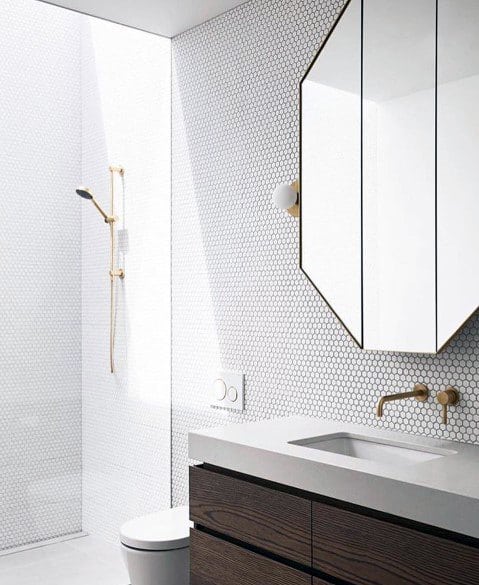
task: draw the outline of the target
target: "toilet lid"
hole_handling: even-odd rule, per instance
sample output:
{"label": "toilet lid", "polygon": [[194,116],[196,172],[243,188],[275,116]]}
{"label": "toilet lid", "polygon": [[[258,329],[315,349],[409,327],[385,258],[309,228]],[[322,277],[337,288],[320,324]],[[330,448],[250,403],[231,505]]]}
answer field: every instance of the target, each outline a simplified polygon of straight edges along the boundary
{"label": "toilet lid", "polygon": [[170,509],[134,519],[125,523],[120,530],[120,539],[123,544],[130,547],[142,550],[169,550],[183,548],[189,546],[189,532],[190,524],[188,507],[184,506]]}

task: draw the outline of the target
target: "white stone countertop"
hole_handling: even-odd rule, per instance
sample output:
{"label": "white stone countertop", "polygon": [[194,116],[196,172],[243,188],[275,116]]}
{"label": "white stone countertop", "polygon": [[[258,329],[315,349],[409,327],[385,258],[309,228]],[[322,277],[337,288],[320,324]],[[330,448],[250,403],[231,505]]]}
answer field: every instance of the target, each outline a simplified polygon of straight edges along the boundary
{"label": "white stone countertop", "polygon": [[[192,459],[328,497],[366,507],[470,536],[479,538],[479,446],[403,434],[346,423],[306,417],[292,417],[257,422],[231,425],[189,432],[189,455]],[[289,442],[336,433],[346,433],[375,440],[397,443],[409,448],[431,450],[447,450],[447,455],[427,461],[403,464],[381,463],[292,444]]]}

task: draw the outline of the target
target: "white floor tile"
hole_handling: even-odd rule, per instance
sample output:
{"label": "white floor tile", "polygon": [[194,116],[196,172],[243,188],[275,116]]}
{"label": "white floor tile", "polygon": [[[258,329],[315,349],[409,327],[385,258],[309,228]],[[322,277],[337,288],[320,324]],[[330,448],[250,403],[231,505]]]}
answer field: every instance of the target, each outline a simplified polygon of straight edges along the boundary
{"label": "white floor tile", "polygon": [[71,552],[69,548],[65,546],[65,542],[53,544],[42,546],[28,550],[3,556],[0,557],[0,571],[3,571],[29,565],[36,563],[42,563],[48,561],[49,559],[58,560],[71,554]]}
{"label": "white floor tile", "polygon": [[60,543],[37,548],[0,557],[0,585],[128,585],[129,581],[126,569],[122,560],[119,546],[111,545],[95,537],[89,536]]}

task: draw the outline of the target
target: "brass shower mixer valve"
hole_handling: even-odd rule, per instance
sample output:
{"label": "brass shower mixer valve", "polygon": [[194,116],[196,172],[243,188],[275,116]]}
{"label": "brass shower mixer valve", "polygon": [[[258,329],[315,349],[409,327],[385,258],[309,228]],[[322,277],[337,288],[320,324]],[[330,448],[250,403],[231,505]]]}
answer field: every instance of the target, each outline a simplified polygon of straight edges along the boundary
{"label": "brass shower mixer valve", "polygon": [[442,412],[441,416],[442,418],[442,422],[445,426],[448,422],[448,407],[456,405],[459,401],[460,397],[459,393],[456,389],[449,385],[445,390],[438,393],[436,398],[438,402],[442,407]]}

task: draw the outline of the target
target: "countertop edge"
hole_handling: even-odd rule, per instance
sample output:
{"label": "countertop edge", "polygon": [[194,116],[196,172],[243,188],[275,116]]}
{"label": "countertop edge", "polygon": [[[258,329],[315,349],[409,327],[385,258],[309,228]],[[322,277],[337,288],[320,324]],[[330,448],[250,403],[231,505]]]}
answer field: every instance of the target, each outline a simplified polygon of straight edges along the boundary
{"label": "countertop edge", "polygon": [[397,480],[368,474],[359,471],[337,467],[260,448],[241,444],[205,435],[200,432],[190,432],[188,436],[188,451],[191,459],[302,490],[418,522],[479,539],[479,500]]}

